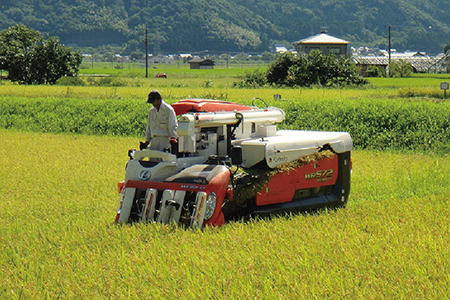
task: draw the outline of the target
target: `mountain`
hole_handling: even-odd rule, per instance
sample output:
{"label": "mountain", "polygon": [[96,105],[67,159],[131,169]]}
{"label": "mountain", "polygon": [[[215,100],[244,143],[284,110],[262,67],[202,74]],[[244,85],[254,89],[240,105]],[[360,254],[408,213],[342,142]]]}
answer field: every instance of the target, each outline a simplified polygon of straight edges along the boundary
{"label": "mountain", "polygon": [[164,1],[144,0],[25,0],[4,1],[0,5],[0,31],[21,22],[31,28],[60,38],[63,43],[83,47],[96,47],[106,44],[125,45],[128,52],[141,48],[145,29],[148,28],[149,46],[150,52],[191,52],[208,50],[228,52],[249,51],[268,51],[275,42],[291,43],[318,33],[325,26],[329,34],[350,41],[353,46],[369,46],[387,49],[388,43],[388,26],[391,25],[392,47],[400,50],[425,51],[431,53],[441,53],[445,45],[450,44],[450,11],[447,7],[447,0],[315,0],[198,0],[194,1],[168,0]]}

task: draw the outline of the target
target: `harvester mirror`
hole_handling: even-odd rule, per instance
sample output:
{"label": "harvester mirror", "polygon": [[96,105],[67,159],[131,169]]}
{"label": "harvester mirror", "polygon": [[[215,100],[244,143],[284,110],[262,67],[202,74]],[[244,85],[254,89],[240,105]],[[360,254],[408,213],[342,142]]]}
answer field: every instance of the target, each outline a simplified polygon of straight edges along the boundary
{"label": "harvester mirror", "polygon": [[235,117],[237,120],[242,120],[243,118],[243,114],[239,112],[236,112]]}
{"label": "harvester mirror", "polygon": [[234,146],[236,147],[232,147],[231,158],[233,166],[234,165],[241,165],[242,163],[242,148],[239,146]]}

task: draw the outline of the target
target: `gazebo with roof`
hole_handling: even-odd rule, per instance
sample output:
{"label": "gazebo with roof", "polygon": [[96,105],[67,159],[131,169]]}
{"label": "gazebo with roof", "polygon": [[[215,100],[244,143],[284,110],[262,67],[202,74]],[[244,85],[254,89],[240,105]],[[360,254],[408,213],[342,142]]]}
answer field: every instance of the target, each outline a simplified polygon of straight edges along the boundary
{"label": "gazebo with roof", "polygon": [[347,55],[347,48],[350,42],[328,35],[324,30],[321,33],[301,40],[293,43],[295,44],[298,53],[308,53],[314,50],[320,50],[323,54],[328,55],[333,54],[337,56]]}

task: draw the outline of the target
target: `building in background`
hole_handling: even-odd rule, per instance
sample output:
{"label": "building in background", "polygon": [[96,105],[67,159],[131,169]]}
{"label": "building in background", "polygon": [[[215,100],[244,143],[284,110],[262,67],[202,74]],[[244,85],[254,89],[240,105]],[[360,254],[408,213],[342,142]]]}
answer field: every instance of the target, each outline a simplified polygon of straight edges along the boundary
{"label": "building in background", "polygon": [[[450,52],[447,55],[441,54],[437,56],[428,56],[421,53],[405,52],[407,53],[396,53],[395,55],[391,55],[391,62],[399,61],[401,60],[410,64],[414,73],[447,73],[449,64]],[[352,58],[355,63],[360,69],[360,74],[363,76],[367,76],[370,67],[381,67],[387,70],[389,65],[389,57],[385,55],[381,55],[377,56],[353,56]]]}
{"label": "building in background", "polygon": [[321,33],[304,39],[294,42],[298,53],[308,53],[314,50],[320,50],[323,54],[328,55],[333,54],[337,56],[346,56],[348,53],[348,46],[350,42],[332,36],[327,34],[326,31],[322,30]]}
{"label": "building in background", "polygon": [[190,69],[213,69],[215,64],[213,60],[207,58],[203,59],[197,58],[195,58],[189,61],[190,67]]}

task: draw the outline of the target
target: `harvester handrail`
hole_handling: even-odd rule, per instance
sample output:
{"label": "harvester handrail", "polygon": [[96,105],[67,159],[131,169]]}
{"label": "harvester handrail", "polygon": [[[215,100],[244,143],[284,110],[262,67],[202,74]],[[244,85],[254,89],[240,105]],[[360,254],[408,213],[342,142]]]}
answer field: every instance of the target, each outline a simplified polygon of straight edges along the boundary
{"label": "harvester handrail", "polygon": [[176,160],[176,155],[171,154],[171,153],[154,150],[150,150],[146,149],[145,150],[135,151],[133,155],[133,159],[140,160],[147,158],[157,159],[161,159],[162,161],[175,162]]}

